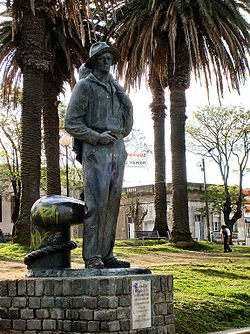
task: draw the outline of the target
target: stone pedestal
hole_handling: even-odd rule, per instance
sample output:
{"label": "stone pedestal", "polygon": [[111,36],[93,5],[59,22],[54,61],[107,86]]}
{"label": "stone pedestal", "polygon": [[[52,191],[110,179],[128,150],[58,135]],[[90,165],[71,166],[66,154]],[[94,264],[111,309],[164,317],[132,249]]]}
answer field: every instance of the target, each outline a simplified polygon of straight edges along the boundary
{"label": "stone pedestal", "polygon": [[129,333],[134,334],[138,333],[158,334],[162,333],[174,334],[173,299],[173,279],[171,275],[136,274],[136,275],[104,276],[85,277],[81,276],[63,277],[35,277],[18,280],[0,281],[0,334],[63,334],[68,333],[72,334],[87,333]]}

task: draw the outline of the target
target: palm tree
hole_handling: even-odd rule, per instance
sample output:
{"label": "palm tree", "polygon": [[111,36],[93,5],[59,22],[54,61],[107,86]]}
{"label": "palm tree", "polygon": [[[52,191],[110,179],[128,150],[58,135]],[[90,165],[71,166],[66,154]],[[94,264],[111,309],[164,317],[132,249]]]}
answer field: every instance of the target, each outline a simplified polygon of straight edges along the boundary
{"label": "palm tree", "polygon": [[154,202],[155,210],[155,222],[154,229],[158,231],[161,236],[165,237],[168,235],[167,214],[167,201],[166,178],[166,167],[165,144],[165,95],[164,88],[162,84],[158,75],[152,71],[149,76],[149,86],[152,93],[152,98],[153,100],[150,106],[153,121],[154,139],[154,146],[155,168]]}
{"label": "palm tree", "polygon": [[[70,33],[67,24],[61,17],[57,17],[54,23],[52,20],[47,22],[48,28],[46,38],[46,50],[50,55],[50,69],[44,76],[44,97],[43,118],[44,132],[45,152],[47,164],[47,193],[48,195],[61,193],[60,171],[59,162],[59,122],[58,107],[59,103],[58,99],[58,95],[64,92],[64,83],[68,82],[72,87],[75,82],[74,72],[75,68],[79,68],[82,63],[87,59],[90,45],[89,40],[87,40],[84,47],[83,46],[79,37],[73,26]],[[83,27],[85,28],[87,33],[87,27]]]}
{"label": "palm tree", "polygon": [[125,74],[125,83],[128,89],[131,87],[136,88],[140,87],[142,79],[147,79],[152,95],[152,102],[150,106],[153,121],[154,133],[155,178],[155,224],[154,229],[159,231],[160,235],[165,237],[168,233],[167,216],[166,181],[166,174],[165,167],[166,163],[165,150],[165,96],[166,78],[165,63],[163,60],[165,52],[159,32],[155,29],[157,17],[150,15],[149,2],[136,0],[130,2],[117,10],[116,16],[117,20],[110,28],[110,36],[115,38],[116,44],[120,51],[122,61],[118,65],[118,70],[121,77]]}
{"label": "palm tree", "polygon": [[22,117],[21,122],[22,133],[21,144],[21,162],[22,160],[21,172],[22,188],[20,214],[16,226],[14,241],[22,241],[23,244],[29,244],[30,240],[30,235],[29,231],[30,225],[30,209],[35,201],[40,197],[39,190],[40,186],[41,144],[41,114],[43,103],[43,73],[48,70],[48,62],[45,58],[44,50],[45,40],[45,32],[46,20],[44,15],[41,11],[37,11],[36,15],[33,14],[29,4],[23,2],[18,4],[22,7],[19,9],[15,6],[18,5],[17,0],[14,4],[13,13],[17,13],[15,10],[22,11],[22,15],[18,16],[18,22],[21,26],[21,35],[19,48],[17,52],[17,62],[22,71],[23,77]]}
{"label": "palm tree", "polygon": [[[59,155],[59,129],[58,108],[57,97],[59,93],[63,91],[63,82],[72,80],[74,68],[73,64],[80,65],[87,53],[81,43],[79,38],[73,38],[67,34],[62,32],[62,26],[60,31],[50,28],[52,32],[46,38],[46,53],[55,56],[50,58],[50,71],[43,73],[43,98],[42,102],[43,110],[45,151],[47,160],[47,194],[60,194],[61,189],[60,180]],[[20,46],[20,32],[16,33],[15,38],[11,39],[11,21],[6,21],[1,24],[1,32],[0,37],[1,41],[0,56],[0,60],[3,67],[5,67],[4,78],[4,98],[7,103],[14,85],[14,92],[18,91],[16,86],[20,82],[21,74],[18,64],[17,51]],[[20,239],[18,234],[18,227],[15,238],[19,241],[23,240],[22,231]],[[51,22],[47,22],[47,24],[58,26]],[[40,183],[40,174],[38,179],[36,185]],[[73,55],[69,57],[71,51]],[[25,235],[29,234],[25,230]],[[32,163],[32,157],[29,161]],[[38,133],[41,134],[40,128]],[[31,145],[34,143],[30,140]]]}
{"label": "palm tree", "polygon": [[207,1],[173,0],[132,0],[117,10],[117,24],[113,28],[124,62],[120,67],[120,72],[125,74],[125,80],[128,86],[139,86],[143,77],[147,77],[147,70],[158,74],[163,88],[166,77],[170,95],[171,140],[172,168],[173,214],[173,227],[171,235],[172,242],[191,241],[188,218],[187,183],[185,149],[185,114],[186,102],[185,91],[189,87],[191,70],[193,70],[196,77],[200,79],[203,74],[207,90],[211,81],[211,73],[215,73],[217,89],[219,96],[223,96],[224,76],[230,88],[239,90],[240,83],[245,81],[249,69],[247,56],[249,52],[249,26],[241,11],[250,13],[250,2],[243,0],[236,1],[230,0]]}
{"label": "palm tree", "polygon": [[[47,194],[60,194],[61,190],[59,160],[59,127],[58,106],[59,102],[57,98],[59,94],[64,92],[63,84],[67,81],[71,86],[75,83],[74,73],[74,69],[79,67],[88,56],[89,41],[83,46],[79,37],[76,33],[73,26],[70,34],[66,24],[61,17],[56,17],[55,21],[47,20],[46,48],[46,52],[49,57],[50,64],[49,71],[44,74],[44,89],[43,120],[45,152],[47,163]],[[20,42],[19,38],[20,34],[16,34],[14,39],[12,39],[12,21],[7,20],[0,23],[0,39],[1,43],[0,50],[0,64],[5,68],[3,84],[4,90],[3,98],[6,105],[9,99],[14,90],[15,97],[13,101],[16,103],[18,99],[17,93],[21,91],[15,85],[20,85],[21,73],[17,63],[16,54]]]}
{"label": "palm tree", "polygon": [[[35,2],[27,2],[19,0],[14,1],[7,1],[7,5],[11,5],[15,34],[18,34],[20,43],[14,52],[16,56],[16,63],[21,69],[23,77],[22,123],[22,147],[21,151],[22,167],[21,177],[22,181],[22,185],[21,208],[16,230],[15,241],[25,244],[29,244],[30,234],[28,233],[30,224],[30,209],[33,203],[39,198],[40,172],[41,138],[41,112],[43,105],[44,79],[46,74],[53,65],[46,49],[46,38],[47,24],[48,20],[55,21],[57,15],[62,18],[67,16],[67,25],[70,35],[72,34],[72,26],[84,42],[85,38],[81,13],[87,16],[92,13],[89,9],[90,1],[64,1],[58,2],[54,1],[46,2],[39,0]],[[45,128],[49,124],[47,116],[47,108],[45,108],[44,118]],[[106,1],[101,1],[101,9],[105,9],[104,5]],[[48,132],[45,139],[48,143]],[[50,146],[46,152],[51,152]],[[91,24],[87,22],[88,28]],[[55,97],[53,99],[56,104]],[[54,168],[50,166],[49,169]]]}

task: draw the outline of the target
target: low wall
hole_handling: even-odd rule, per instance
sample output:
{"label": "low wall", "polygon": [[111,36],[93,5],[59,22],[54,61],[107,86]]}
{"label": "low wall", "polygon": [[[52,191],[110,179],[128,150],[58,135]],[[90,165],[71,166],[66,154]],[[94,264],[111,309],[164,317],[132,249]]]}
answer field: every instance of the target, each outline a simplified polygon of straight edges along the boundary
{"label": "low wall", "polygon": [[101,277],[81,277],[29,278],[17,280],[10,280],[0,281],[0,334],[62,334],[69,333],[73,334],[84,333],[146,333],[158,333],[174,334],[173,301],[173,280],[171,275],[148,275]]}

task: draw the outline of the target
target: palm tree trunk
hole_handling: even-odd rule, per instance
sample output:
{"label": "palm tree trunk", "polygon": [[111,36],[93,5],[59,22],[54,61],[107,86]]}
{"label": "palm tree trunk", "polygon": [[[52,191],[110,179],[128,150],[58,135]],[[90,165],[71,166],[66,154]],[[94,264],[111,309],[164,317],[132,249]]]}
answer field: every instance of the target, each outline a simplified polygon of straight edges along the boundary
{"label": "palm tree trunk", "polygon": [[16,225],[14,241],[23,244],[30,245],[30,210],[34,202],[39,198],[40,180],[41,144],[41,115],[43,96],[43,73],[46,69],[46,63],[43,58],[44,52],[45,18],[37,12],[34,16],[30,8],[30,4],[27,4],[23,11],[22,28],[21,35],[22,39],[19,51],[19,64],[23,73],[23,90],[22,113],[22,120],[21,125],[22,129],[21,150],[21,179],[22,183],[21,202],[20,214]]}
{"label": "palm tree trunk", "polygon": [[59,159],[60,150],[59,147],[59,125],[58,106],[58,102],[57,98],[58,94],[57,88],[48,72],[46,75],[45,73],[44,90],[44,101],[43,116],[44,130],[45,152],[47,164],[47,195],[57,194],[60,195],[61,193],[60,172]]}
{"label": "palm tree trunk", "polygon": [[166,162],[165,153],[165,110],[166,108],[165,103],[165,99],[164,90],[160,81],[159,77],[151,74],[149,83],[152,94],[153,101],[150,106],[152,115],[154,131],[154,145],[155,167],[155,185],[154,192],[155,196],[154,200],[155,210],[155,221],[154,230],[158,231],[160,236],[166,237],[168,235],[167,214],[166,184],[166,171],[165,166]]}
{"label": "palm tree trunk", "polygon": [[175,52],[175,62],[169,64],[168,81],[170,92],[170,113],[171,135],[172,174],[172,222],[171,241],[175,243],[188,242],[192,241],[189,224],[188,203],[187,177],[186,168],[186,146],[185,142],[186,100],[185,92],[190,84],[190,74],[191,72],[189,59],[189,55],[185,41],[181,28],[176,39]]}
{"label": "palm tree trunk", "polygon": [[31,71],[28,73],[24,72],[23,75],[24,88],[22,110],[22,137],[21,160],[21,178],[22,182],[21,205],[20,215],[19,217],[16,226],[14,241],[23,244],[29,245],[30,241],[30,210],[34,202],[39,198],[40,178],[40,173],[41,137],[41,120],[42,98],[43,75],[38,72]]}
{"label": "palm tree trunk", "polygon": [[186,169],[185,144],[185,122],[186,118],[185,111],[186,105],[185,88],[172,88],[170,92],[170,106],[171,134],[172,171],[172,197],[173,219],[173,226],[171,234],[171,239],[174,243],[181,242],[187,242],[192,240],[189,227],[188,210],[187,180]]}

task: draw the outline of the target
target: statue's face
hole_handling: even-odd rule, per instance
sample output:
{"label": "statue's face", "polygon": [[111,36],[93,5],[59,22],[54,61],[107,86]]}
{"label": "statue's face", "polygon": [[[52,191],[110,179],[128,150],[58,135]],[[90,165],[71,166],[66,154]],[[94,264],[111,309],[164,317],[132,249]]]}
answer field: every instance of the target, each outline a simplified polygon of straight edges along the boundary
{"label": "statue's face", "polygon": [[100,55],[96,58],[94,65],[94,69],[99,72],[104,74],[108,74],[113,63],[113,58],[112,54],[111,54],[107,52]]}

